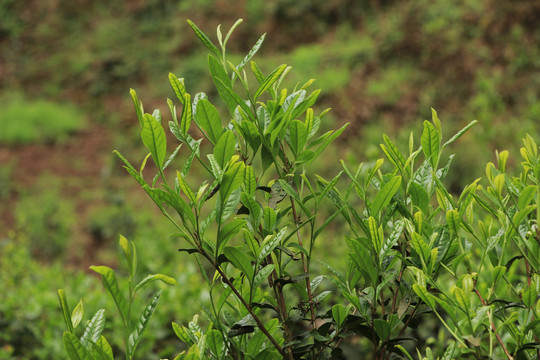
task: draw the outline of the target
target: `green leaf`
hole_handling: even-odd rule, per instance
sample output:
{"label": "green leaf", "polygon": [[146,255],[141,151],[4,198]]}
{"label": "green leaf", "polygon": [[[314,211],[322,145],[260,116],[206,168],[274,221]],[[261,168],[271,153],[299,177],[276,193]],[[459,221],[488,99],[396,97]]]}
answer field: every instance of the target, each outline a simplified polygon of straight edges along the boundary
{"label": "green leaf", "polygon": [[460,219],[459,212],[453,209],[446,212],[446,221],[448,225],[451,232],[457,236],[459,233],[460,225],[461,221]]}
{"label": "green leaf", "polygon": [[414,291],[426,305],[428,305],[430,308],[435,309],[436,305],[436,303],[433,298],[433,296],[429,293],[425,287],[425,286],[417,284],[413,284],[413,287],[412,285]]}
{"label": "green leaf", "polygon": [[135,90],[134,89],[130,89],[130,93],[134,106],[136,110],[137,117],[140,123],[141,127],[143,126],[143,116],[144,112],[143,109],[142,104],[138,98],[138,97]]}
{"label": "green leaf", "polygon": [[117,282],[114,270],[106,266],[90,266],[90,269],[101,275],[102,282],[104,286],[113,298],[118,310],[124,321],[127,321],[127,314],[128,310],[125,298],[124,297],[121,292]]}
{"label": "green leaf", "polygon": [[253,72],[255,77],[260,85],[261,84],[265,81],[266,76],[265,76],[257,65],[254,61],[251,61],[251,68]]}
{"label": "green leaf", "polygon": [[227,258],[233,265],[235,267],[243,273],[251,283],[253,279],[253,268],[250,260],[242,251],[235,247],[228,246],[223,249],[223,252]]}
{"label": "green leaf", "polygon": [[226,131],[220,138],[215,147],[213,153],[215,159],[222,169],[225,169],[226,164],[229,162],[236,151],[236,139],[232,131]]}
{"label": "green leaf", "polygon": [[382,149],[386,156],[389,160],[402,174],[407,172],[405,165],[406,161],[402,154],[391,140],[386,134],[383,134],[383,139],[385,143],[380,145]]}
{"label": "green leaf", "polygon": [[71,317],[71,324],[72,322],[74,328],[77,328],[83,317],[84,312],[82,300],[81,299],[73,311]]}
{"label": "green leaf", "polygon": [[136,179],[137,181],[141,186],[146,184],[145,180],[142,177],[132,165],[121,153],[114,149],[113,153],[117,155],[124,164],[124,167],[132,177]]}
{"label": "green leaf", "polygon": [[153,116],[149,114],[145,114],[144,117],[143,127],[141,133],[141,137],[145,146],[149,149],[155,162],[157,166],[161,169],[165,161],[166,155],[166,138],[165,133],[161,125]]}
{"label": "green leaf", "polygon": [[221,248],[226,245],[228,241],[238,233],[246,224],[245,220],[241,219],[235,219],[228,223],[220,230],[217,241],[218,246],[218,253],[220,252]]}
{"label": "green leaf", "polygon": [[223,129],[221,124],[221,120],[218,112],[214,105],[212,105],[209,101],[205,99],[201,99],[196,106],[196,112],[195,121],[197,125],[206,135],[208,139],[211,143],[215,145],[218,141],[223,133]]}
{"label": "green leaf", "polygon": [[454,296],[458,305],[467,313],[469,310],[471,305],[469,297],[462,288],[455,287],[453,293]]}
{"label": "green leaf", "polygon": [[381,231],[381,227],[376,226],[378,225],[376,220],[374,217],[370,216],[368,219],[368,224],[369,234],[376,254],[379,254],[382,247],[382,244],[384,240],[383,235]]}
{"label": "green leaf", "polygon": [[376,196],[371,206],[371,215],[375,217],[379,214],[380,210],[386,207],[390,202],[392,198],[398,190],[401,184],[401,180],[402,180],[401,176],[395,176],[387,182],[381,189]]}
{"label": "green leaf", "polygon": [[188,131],[191,125],[192,117],[193,117],[192,110],[191,99],[191,95],[187,93],[186,92],[184,102],[184,106],[182,112],[180,123],[180,127],[181,131],[184,136],[188,134]]}
{"label": "green leaf", "polygon": [[411,182],[409,186],[409,192],[413,205],[419,208],[423,213],[428,214],[429,196],[426,190],[421,186],[415,182]]}
{"label": "green leaf", "polygon": [[154,297],[144,310],[140,317],[138,322],[129,337],[128,344],[128,351],[130,355],[130,358],[133,358],[136,349],[140,341],[141,337],[145,330],[151,317],[155,310],[158,302],[161,295],[162,291],[159,291]]}
{"label": "green leaf", "polygon": [[112,349],[110,345],[106,339],[102,336],[100,336],[98,340],[93,344],[92,349],[92,353],[95,360],[114,360]]}
{"label": "green leaf", "polygon": [[180,189],[189,199],[195,205],[197,201],[196,196],[189,186],[185,180],[183,174],[178,171],[177,170],[177,175],[178,185]]}
{"label": "green leaf", "polygon": [[295,156],[302,152],[306,143],[307,139],[307,128],[304,123],[298,120],[293,120],[290,125],[289,130],[289,142],[292,150]]}
{"label": "green leaf", "polygon": [[222,359],[223,355],[224,342],[222,334],[217,330],[213,329],[209,331],[208,331],[206,335],[206,341],[210,350],[214,356],[218,359]]}
{"label": "green leaf", "polygon": [[247,55],[244,58],[241,62],[236,68],[240,70],[249,62],[258,51],[262,45],[266,35],[266,33],[264,33],[258,40]]}
{"label": "green leaf", "polygon": [[264,281],[268,279],[271,274],[274,270],[276,265],[272,264],[268,264],[270,265],[267,265],[256,273],[253,283],[253,287],[255,288],[260,286]]}
{"label": "green leaf", "polygon": [[212,54],[219,58],[221,58],[221,54],[217,47],[215,46],[205,33],[196,26],[192,21],[188,19],[187,21],[188,23],[199,39],[207,48]]}
{"label": "green leaf", "polygon": [[80,340],[81,344],[87,349],[85,350],[91,351],[93,344],[98,342],[105,327],[105,309],[100,309],[93,317],[88,324]]}
{"label": "green leaf", "polygon": [[253,98],[256,101],[261,94],[265,91],[267,90],[276,82],[287,67],[287,65],[286,64],[282,64],[271,73],[258,88]]}
{"label": "green leaf", "polygon": [[439,136],[437,130],[433,124],[426,120],[424,124],[423,132],[421,138],[421,143],[423,151],[427,159],[429,159],[431,165],[433,170],[436,170],[438,165],[440,145]]}
{"label": "green leaf", "polygon": [[265,207],[263,211],[263,220],[264,224],[263,225],[264,229],[272,231],[276,225],[277,215],[276,211],[270,207]]}
{"label": "green leaf", "polygon": [[[128,240],[122,235],[119,235],[119,243],[122,249],[127,262],[130,275],[131,278],[135,275],[136,265],[137,261],[136,258],[134,260],[133,254],[130,248]],[[130,246],[134,247],[134,245],[132,241]]]}
{"label": "green leaf", "polygon": [[389,337],[391,333],[391,330],[389,325],[388,322],[382,319],[375,319],[373,323],[376,332],[382,342],[386,341]]}
{"label": "green leaf", "polygon": [[457,140],[466,132],[479,121],[476,120],[474,120],[471,122],[461,130],[457,133],[442,146],[442,149],[451,144]]}
{"label": "green leaf", "polygon": [[68,332],[64,332],[63,339],[64,344],[66,351],[68,355],[71,360],[92,360],[89,355],[87,351],[76,336]]}
{"label": "green leaf", "polygon": [[348,312],[346,308],[343,305],[339,304],[335,304],[332,308],[332,315],[336,323],[338,328],[342,328],[341,327],[345,321]]}
{"label": "green leaf", "polygon": [[220,187],[220,196],[222,201],[228,198],[232,193],[235,190],[244,182],[245,166],[243,162],[238,162],[231,165],[228,170],[224,173]]}
{"label": "green leaf", "polygon": [[208,58],[210,70],[214,84],[218,92],[219,96],[225,103],[231,114],[235,114],[234,113],[235,108],[236,110],[237,102],[233,94],[231,81],[228,76],[221,63],[213,56],[209,56]]}
{"label": "green leaf", "polygon": [[173,278],[169,276],[161,274],[152,274],[147,276],[136,285],[134,289],[134,292],[145,286],[151,282],[156,281],[160,281],[168,285],[177,285],[177,281]]}
{"label": "green leaf", "polygon": [[246,166],[245,170],[244,187],[244,192],[248,195],[253,196],[257,187],[257,181],[253,168],[250,166]]}
{"label": "green leaf", "polygon": [[534,283],[532,283],[532,285],[528,287],[523,291],[522,296],[523,302],[526,307],[530,309],[535,305],[537,296],[536,287]]}
{"label": "green leaf", "polygon": [[184,78],[180,79],[176,77],[173,73],[169,73],[169,80],[170,84],[178,99],[184,106],[185,104],[185,100],[186,92],[184,84]]}
{"label": "green leaf", "polygon": [[522,189],[519,195],[518,204],[519,209],[522,210],[526,208],[534,198],[536,194],[538,187],[537,185],[530,185]]}
{"label": "green leaf", "polygon": [[190,337],[188,331],[186,327],[182,325],[182,326],[174,322],[172,322],[172,327],[174,332],[180,340],[190,346],[194,344],[194,340]]}
{"label": "green leaf", "polygon": [[270,237],[265,240],[262,245],[260,252],[257,257],[257,264],[260,264],[267,256],[271,254],[271,253],[281,242],[285,236],[288,227],[283,227],[277,234]]}
{"label": "green leaf", "polygon": [[69,306],[63,289],[58,289],[58,293],[60,305],[62,310],[63,316],[68,332],[72,333],[74,332],[74,328],[71,319]]}
{"label": "green leaf", "polygon": [[428,245],[424,240],[421,235],[415,232],[413,232],[410,243],[414,250],[420,255],[423,265],[427,267],[429,263],[430,253],[430,249]]}

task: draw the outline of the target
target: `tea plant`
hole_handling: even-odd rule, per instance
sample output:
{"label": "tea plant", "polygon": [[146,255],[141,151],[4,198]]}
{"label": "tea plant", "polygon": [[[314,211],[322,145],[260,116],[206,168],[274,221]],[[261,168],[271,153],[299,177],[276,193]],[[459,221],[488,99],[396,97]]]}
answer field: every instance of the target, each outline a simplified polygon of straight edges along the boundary
{"label": "tea plant", "polygon": [[[125,354],[127,360],[134,359],[134,354],[151,317],[155,310],[161,295],[161,290],[155,294],[148,305],[144,308],[137,321],[133,321],[132,306],[137,293],[140,289],[152,282],[159,281],[169,285],[175,285],[177,280],[162,274],[156,274],[148,275],[138,283],[134,284],[137,266],[137,255],[135,245],[121,235],[119,242],[124,254],[129,271],[127,300],[121,290],[114,270],[106,266],[90,266],[92,270],[101,275],[102,284],[113,299],[123,323]],[[110,360],[114,359],[112,348],[102,333],[105,327],[105,309],[100,309],[87,324],[81,337],[77,337],[75,330],[82,321],[84,314],[82,299],[75,308],[71,311],[63,288],[58,291],[60,303],[67,329],[63,336],[64,345],[70,359],[89,359]]]}
{"label": "tea plant", "polygon": [[[208,323],[205,330],[198,324],[198,315],[186,326],[173,323],[173,331],[190,348],[176,359],[342,359],[344,345],[359,337],[372,344],[370,351],[374,359],[412,358],[411,353],[428,358],[486,357],[529,358],[538,346],[538,289],[539,234],[536,226],[540,216],[538,179],[540,172],[538,147],[530,136],[525,141],[523,171],[518,179],[504,174],[508,152],[498,154],[499,166],[487,165],[487,187],[479,186],[480,179],[465,187],[458,199],[443,185],[454,156],[445,156],[443,152],[477,122],[472,122],[444,143],[441,122],[433,109],[431,122],[425,120],[419,146],[412,133],[405,154],[384,134],[381,148],[390,165],[386,166],[382,159],[353,171],[343,162],[343,171],[329,180],[309,172],[309,167],[348,126],[320,134],[321,122],[327,110],[316,115],[313,108],[321,90],[307,91],[313,80],[289,90],[281,85],[291,68],[283,63],[267,75],[252,60],[265,38],[264,34],[238,65],[227,61],[226,45],[240,20],[224,35],[218,26],[217,45],[191,21],[187,22],[209,51],[208,66],[218,94],[229,114],[223,115],[204,92],[191,96],[182,79],[170,73],[169,82],[182,107],[179,112],[171,99],[167,100],[172,119],[167,125],[180,144],[169,156],[161,111],[146,113],[135,91],[131,90],[143,142],[149,152],[137,170],[119,151],[115,151],[127,169],[176,229],[172,237],[182,242],[180,251],[190,253],[197,262],[210,293],[210,307],[200,306]],[[340,219],[349,227],[336,238],[345,241],[349,250],[347,272],[343,274],[316,258],[316,244],[332,221]],[[441,347],[432,351],[417,334],[418,327],[429,319],[444,330]],[[125,320],[125,307],[112,283],[110,268],[93,268],[102,274]],[[187,160],[171,175],[169,171],[179,151],[185,152]],[[327,277],[339,292],[332,297],[318,285]],[[82,348],[71,331],[66,333],[68,352]],[[134,329],[125,321],[127,353],[130,357],[135,349],[127,334]],[[332,276],[314,276],[314,263],[320,263]],[[157,174],[145,178],[147,159],[153,160]],[[336,208],[330,215],[322,211],[328,202]],[[194,186],[192,179],[202,172],[204,179]]]}

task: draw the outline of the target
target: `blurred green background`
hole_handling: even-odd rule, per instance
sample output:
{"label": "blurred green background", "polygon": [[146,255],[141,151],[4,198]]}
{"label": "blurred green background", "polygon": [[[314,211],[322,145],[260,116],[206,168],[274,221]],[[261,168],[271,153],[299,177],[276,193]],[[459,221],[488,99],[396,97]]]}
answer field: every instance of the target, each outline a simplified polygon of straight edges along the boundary
{"label": "blurred green background", "polygon": [[[384,131],[404,149],[410,131],[420,132],[422,121],[430,117],[430,107],[437,109],[447,136],[476,118],[480,123],[453,147],[456,156],[450,178],[452,190],[459,192],[466,183],[482,176],[486,161],[493,161],[495,149],[508,149],[515,160],[521,137],[527,132],[537,139],[540,133],[540,2],[533,0],[421,0],[413,1],[299,0],[251,1],[203,0],[198,2],[146,0],[119,1],[89,0],[0,0],[0,359],[47,359],[63,357],[61,337],[64,326],[57,303],[56,290],[64,287],[72,306],[83,296],[87,315],[103,307],[112,308],[96,276],[89,274],[88,265],[104,264],[125,270],[118,261],[117,238],[119,232],[135,242],[140,251],[142,271],[170,273],[183,285],[166,291],[141,347],[141,359],[173,356],[181,347],[169,329],[170,321],[185,322],[198,310],[198,303],[207,299],[194,263],[175,251],[181,244],[167,237],[173,231],[111,153],[114,148],[139,162],[145,155],[140,142],[138,124],[127,90],[136,89],[148,112],[157,107],[167,114],[166,97],[174,98],[166,77],[170,71],[185,79],[189,92],[205,91],[213,99],[217,96],[206,70],[206,53],[184,21],[189,18],[214,39],[214,30],[219,23],[226,29],[239,17],[245,20],[229,41],[232,60],[245,54],[263,32],[269,35],[255,60],[266,73],[283,62],[293,66],[288,85],[314,78],[323,91],[318,107],[332,109],[324,126],[331,128],[350,121],[350,127],[316,170],[324,174],[335,174],[338,170],[337,156],[354,165],[381,157],[378,146]],[[110,335],[115,346],[122,344],[120,333]],[[109,327],[118,326],[118,320],[108,315]],[[339,252],[340,246],[328,246]]]}

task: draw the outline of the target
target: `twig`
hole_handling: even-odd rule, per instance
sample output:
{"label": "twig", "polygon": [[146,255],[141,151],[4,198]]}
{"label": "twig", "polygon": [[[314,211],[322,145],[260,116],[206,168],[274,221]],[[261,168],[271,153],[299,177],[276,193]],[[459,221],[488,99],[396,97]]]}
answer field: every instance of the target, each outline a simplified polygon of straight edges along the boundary
{"label": "twig", "polygon": [[[498,333],[493,320],[491,322],[491,327],[498,341],[506,355],[509,360],[513,360],[513,358],[508,351]],[[483,306],[487,306],[486,302],[485,301],[480,293],[477,288],[473,289],[479,298]]]}

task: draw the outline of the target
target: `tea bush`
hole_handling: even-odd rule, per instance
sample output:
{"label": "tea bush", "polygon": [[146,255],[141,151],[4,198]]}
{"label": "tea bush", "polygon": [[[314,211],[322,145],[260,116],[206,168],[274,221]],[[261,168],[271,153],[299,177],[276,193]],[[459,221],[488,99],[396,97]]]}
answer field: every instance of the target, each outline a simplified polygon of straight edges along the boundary
{"label": "tea bush", "polygon": [[[207,63],[218,94],[229,113],[222,114],[205,93],[190,94],[183,80],[171,73],[168,78],[182,110],[167,98],[171,119],[167,124],[159,109],[147,114],[135,91],[131,90],[143,142],[149,153],[137,168],[116,150],[128,173],[134,178],[175,228],[173,237],[180,251],[190,255],[198,266],[210,297],[210,305],[201,304],[204,325],[197,314],[187,325],[172,323],[172,329],[187,348],[175,359],[341,359],[352,348],[356,357],[370,355],[375,359],[414,358],[493,358],[526,359],[540,356],[540,305],[539,296],[540,234],[537,225],[540,220],[540,153],[532,136],[523,139],[521,172],[517,177],[507,173],[508,151],[497,152],[497,164],[487,164],[485,180],[478,179],[454,194],[445,185],[454,157],[445,151],[477,123],[473,121],[447,140],[436,110],[432,110],[431,121],[424,121],[420,137],[411,132],[406,149],[400,149],[387,135],[383,135],[382,158],[370,164],[352,165],[342,161],[342,171],[327,178],[311,173],[311,165],[327,154],[326,149],[347,127],[321,132],[326,112],[314,110],[320,90],[309,91],[312,80],[287,90],[283,81],[291,69],[285,63],[268,72],[252,60],[264,40],[264,34],[242,61],[233,64],[227,59],[227,43],[238,22],[224,35],[218,27],[216,44],[192,22],[187,22],[210,53]],[[120,238],[129,271],[127,298],[119,288],[112,268],[93,267],[112,296],[124,325],[126,358],[130,360],[156,306],[158,294],[143,311],[137,326],[130,318],[131,302],[138,287],[132,282],[136,267],[135,246]],[[80,321],[81,307],[77,306],[71,315],[62,292],[60,296],[68,331],[63,335],[69,358],[113,359],[112,350],[102,335],[103,310],[98,312],[79,339],[74,329]],[[329,265],[327,255],[318,251],[318,243],[346,243],[347,251],[341,270]],[[168,150],[165,124],[180,144],[172,152]],[[187,160],[171,173],[177,153],[187,153]],[[145,278],[173,284],[173,279],[160,274]],[[197,184],[192,177],[195,168],[205,176]],[[147,162],[152,160],[156,174],[148,177]],[[340,230],[330,231],[332,222],[342,222]]]}
{"label": "tea bush", "polygon": [[0,133],[0,144],[10,144],[36,142],[54,142],[66,139],[69,134],[84,127],[84,118],[80,111],[72,104],[60,104],[44,100],[31,100],[16,96],[14,97],[4,97],[2,101],[6,102],[0,116],[0,126],[2,130]]}

